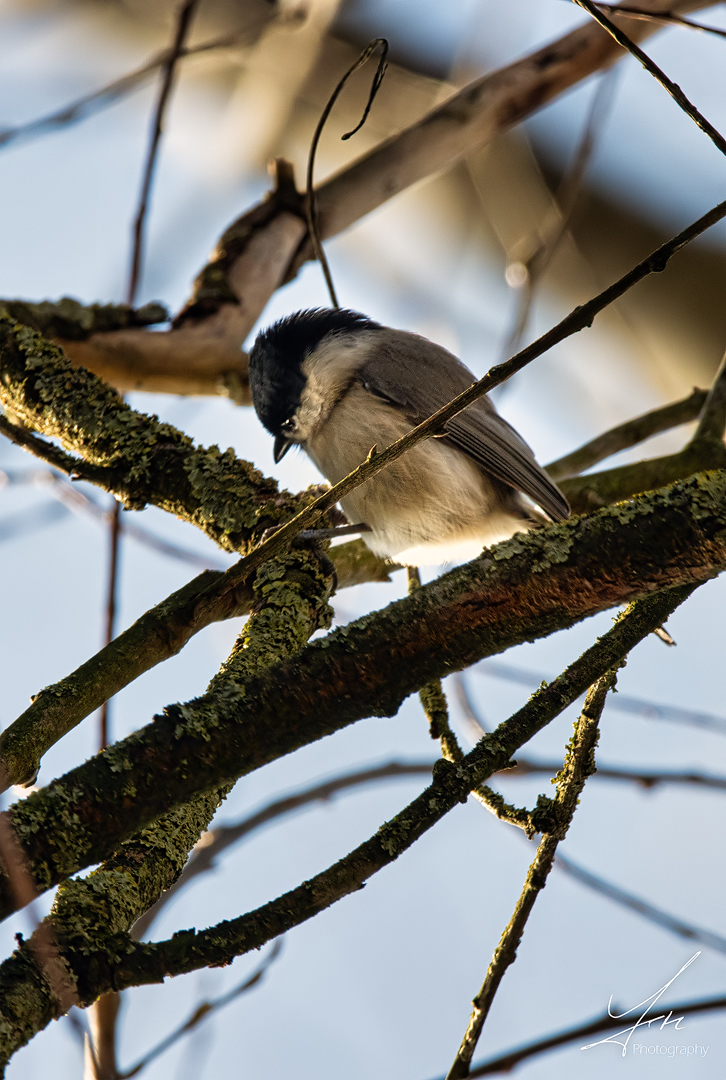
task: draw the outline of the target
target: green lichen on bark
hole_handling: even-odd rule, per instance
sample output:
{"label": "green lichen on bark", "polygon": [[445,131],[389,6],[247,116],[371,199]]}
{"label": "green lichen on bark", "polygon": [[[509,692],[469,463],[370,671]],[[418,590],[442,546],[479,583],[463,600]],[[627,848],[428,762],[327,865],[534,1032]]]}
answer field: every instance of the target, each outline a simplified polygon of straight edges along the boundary
{"label": "green lichen on bark", "polygon": [[59,439],[67,450],[81,457],[75,473],[114,493],[128,508],[137,509],[151,503],[197,526],[226,550],[245,551],[264,529],[291,517],[310,496],[294,497],[278,490],[277,482],[264,476],[251,464],[237,459],[231,449],[223,452],[217,447],[196,447],[190,437],[155,417],[138,413],[123,402],[117,392],[97,376],[70,363],[61,350],[35,331],[0,312],[0,403],[26,425],[44,435]]}
{"label": "green lichen on bark", "polygon": [[[378,830],[374,836],[314,878],[252,912],[200,932],[183,930],[166,941],[153,944],[136,944],[122,954],[114,942],[94,958],[95,992],[102,993],[112,985],[112,978],[119,987],[148,984],[205,966],[229,963],[236,956],[254,949],[315,915],[338,900],[362,887],[369,877],[396,859],[479,785],[506,762],[518,748],[598,680],[610,681],[609,673],[637,643],[663,622],[692,590],[685,588],[668,590],[633,604],[621,619],[557,679],[540,689],[526,705],[456,764],[440,759],[433,770],[433,783],[407,807]],[[554,840],[566,831],[568,809],[573,809],[581,785],[592,766],[593,730],[585,709],[585,725],[578,725],[575,748],[561,779],[562,814],[550,819]],[[112,966],[106,958],[118,956]],[[606,686],[593,688],[598,695]]]}
{"label": "green lichen on bark", "polygon": [[[60,887],[48,924],[82,1002],[95,1001],[99,971],[96,957],[104,955],[104,972],[119,964],[135,944],[127,934],[133,924],[180,875],[191,849],[209,824],[217,808],[232,786],[228,784],[198,795],[168,813],[124,843],[102,866],[83,879],[66,880]],[[253,583],[254,609],[230,657],[198,705],[205,720],[210,700],[235,698],[238,687],[273,661],[297,653],[315,630],[330,625],[329,591],[332,583],[327,560],[310,547],[299,547],[260,568]],[[60,1012],[35,958],[31,942],[22,944],[0,968],[0,1062],[7,1062],[13,1053]],[[105,752],[112,773],[123,776],[132,766],[121,746]]]}
{"label": "green lichen on bark", "polygon": [[[181,706],[171,706],[153,723],[20,803],[10,811],[38,880],[49,884],[107,856],[121,840],[194,794],[218,786],[372,714],[393,716],[404,698],[428,682],[523,641],[545,636],[600,611],[665,588],[691,586],[712,577],[726,566],[726,473],[704,474],[666,489],[523,538],[523,549],[513,558],[498,561],[491,552],[423,587],[408,598],[335,631],[249,679],[228,684],[228,693]],[[566,562],[555,562],[550,573],[530,573],[530,554],[540,562],[549,545],[545,532],[572,541]],[[61,800],[68,826],[56,831],[56,800]],[[13,902],[0,882],[0,913],[12,910]]]}
{"label": "green lichen on bark", "polygon": [[144,327],[169,321],[168,310],[159,303],[150,303],[136,309],[124,304],[83,304],[69,297],[64,297],[57,301],[34,302],[16,299],[0,299],[0,310],[4,310],[11,318],[51,339],[85,340],[93,334],[136,327]]}

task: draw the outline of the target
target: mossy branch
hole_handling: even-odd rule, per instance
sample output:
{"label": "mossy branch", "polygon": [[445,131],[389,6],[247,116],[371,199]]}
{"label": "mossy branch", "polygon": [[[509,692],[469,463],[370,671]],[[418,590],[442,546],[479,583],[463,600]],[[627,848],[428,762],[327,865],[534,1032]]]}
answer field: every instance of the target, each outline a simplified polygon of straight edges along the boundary
{"label": "mossy branch", "polygon": [[[59,891],[51,915],[40,928],[50,928],[64,957],[71,955],[93,966],[92,956],[103,947],[107,937],[123,937],[143,913],[151,907],[182,873],[188,854],[210,822],[218,806],[232,786],[228,783],[196,796],[121,845],[112,857],[86,879],[66,881]],[[210,685],[210,691],[221,696],[236,694],[239,683],[275,661],[298,652],[315,630],[329,625],[331,614],[327,601],[332,581],[316,551],[300,548],[269,564],[254,578],[254,611],[226,664]],[[19,961],[0,968],[0,1063],[6,1063],[12,1053],[61,1013],[61,1006],[51,992],[38,964],[32,962],[35,935],[15,954]]]}
{"label": "mossy branch", "polygon": [[197,526],[227,551],[244,551],[269,527],[289,518],[301,505],[300,500],[279,490],[275,481],[265,477],[250,464],[237,459],[231,449],[223,453],[216,447],[196,447],[190,438],[172,426],[132,410],[111,387],[85,369],[74,367],[59,347],[48,342],[40,334],[0,313],[0,404],[29,428],[61,441],[67,451],[79,457],[71,464],[66,455],[57,465],[113,493],[127,508],[139,509],[151,503]]}
{"label": "mossy branch", "polygon": [[465,1035],[445,1080],[463,1080],[469,1075],[471,1060],[495,995],[507,969],[514,961],[530,914],[538,895],[544,887],[554,863],[557,847],[568,831],[587,777],[595,772],[595,749],[599,736],[599,723],[608,693],[615,685],[615,671],[610,671],[594,683],[590,689],[566,752],[563,766],[556,778],[557,792],[551,803],[550,824],[538,847],[510,921],[502,935],[479,992],[473,1000],[473,1007]]}
{"label": "mossy branch", "polygon": [[[435,679],[419,689],[419,699],[428,723],[431,737],[439,742],[442,758],[447,761],[458,764],[463,761],[465,755],[451,726],[447,700],[440,679]],[[472,792],[473,796],[500,819],[522,828],[530,838],[538,830],[534,827],[531,813],[523,808],[517,808],[505,801],[503,797],[486,785],[480,784]],[[410,595],[422,585],[418,568],[408,567],[408,590]]]}
{"label": "mossy branch", "polygon": [[[46,888],[87,865],[100,861],[121,841],[193,795],[220,785],[370,715],[394,715],[404,698],[428,682],[523,641],[545,636],[600,611],[670,586],[694,586],[726,568],[726,472],[702,475],[633,501],[513,539],[488,550],[479,559],[440,578],[380,612],[365,617],[307,646],[292,660],[275,664],[231,694],[212,692],[188,704],[171,706],[153,722],[12,808],[11,816],[39,887]],[[6,888],[0,890],[0,915],[14,908]]]}
{"label": "mossy branch", "polygon": [[[235,957],[258,947],[319,913],[343,897],[361,888],[367,879],[400,856],[482,782],[505,765],[513,753],[615,665],[656,626],[661,624],[690,593],[693,587],[667,590],[636,603],[617,619],[614,626],[552,683],[541,687],[519,711],[484,738],[456,765],[442,760],[435,765],[432,784],[408,806],[351,853],[310,880],[259,909],[198,933],[193,930],[175,934],[170,940],[152,944],[135,943],[125,931],[109,935],[83,924],[88,936],[66,934],[62,902],[51,917],[66,964],[73,974],[80,1002],[88,1004],[109,990],[164,981],[167,976],[185,973],[204,966],[226,964]],[[23,992],[32,976],[29,943],[24,943],[0,967],[0,985],[5,1015],[0,1031],[4,1061],[29,1037],[28,1021],[19,1037],[22,1019],[7,1006],[25,1000]],[[39,1012],[31,1019],[37,1031],[50,1019],[48,1004],[43,1015]],[[82,883],[72,882],[60,894],[62,898]]]}
{"label": "mossy branch", "polygon": [[[178,653],[194,635],[213,622],[249,614],[254,598],[252,586],[246,581],[233,590],[214,594],[214,587],[224,580],[223,572],[207,570],[141,616],[136,622],[68,676],[40,691],[26,710],[0,734],[0,791],[14,784],[30,784],[36,777],[44,754],[59,740],[106,701],[146,671]],[[339,588],[372,580],[389,581],[389,572],[360,540],[336,547],[332,553]],[[207,602],[199,603],[203,595]]]}

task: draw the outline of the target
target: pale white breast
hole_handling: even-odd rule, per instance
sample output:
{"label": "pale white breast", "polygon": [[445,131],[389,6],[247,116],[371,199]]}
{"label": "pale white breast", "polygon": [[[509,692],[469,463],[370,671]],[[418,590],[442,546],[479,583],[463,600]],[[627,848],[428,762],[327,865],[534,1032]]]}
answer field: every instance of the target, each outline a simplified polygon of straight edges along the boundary
{"label": "pale white breast", "polygon": [[[377,554],[413,565],[429,565],[472,558],[486,547],[529,527],[516,494],[486,476],[468,456],[442,440],[431,439],[417,446],[340,502],[350,522],[367,524],[372,531],[362,535],[367,545]],[[336,483],[360,464],[375,444],[380,451],[407,432],[411,426],[401,412],[354,382],[329,414],[330,422],[321,425],[304,445],[310,457],[331,483]]]}

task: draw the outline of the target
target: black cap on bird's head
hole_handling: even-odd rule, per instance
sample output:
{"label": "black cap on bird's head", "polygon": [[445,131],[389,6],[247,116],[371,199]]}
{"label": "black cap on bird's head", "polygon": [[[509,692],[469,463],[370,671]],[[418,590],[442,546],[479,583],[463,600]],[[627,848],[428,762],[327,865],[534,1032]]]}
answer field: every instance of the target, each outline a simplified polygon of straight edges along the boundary
{"label": "black cap on bird's head", "polygon": [[249,383],[254,407],[262,424],[275,438],[274,460],[279,462],[291,444],[284,434],[298,407],[306,381],[302,366],[305,359],[328,334],[380,328],[378,324],[361,314],[345,309],[310,309],[295,313],[279,321],[258,335],[249,357]]}

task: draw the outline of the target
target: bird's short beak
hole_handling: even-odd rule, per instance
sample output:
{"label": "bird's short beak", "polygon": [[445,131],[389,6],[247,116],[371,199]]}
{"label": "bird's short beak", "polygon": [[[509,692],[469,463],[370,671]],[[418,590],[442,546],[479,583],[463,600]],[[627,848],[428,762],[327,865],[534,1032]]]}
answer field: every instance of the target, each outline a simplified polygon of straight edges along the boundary
{"label": "bird's short beak", "polygon": [[279,463],[293,444],[282,434],[278,434],[274,439],[273,458],[275,463]]}

